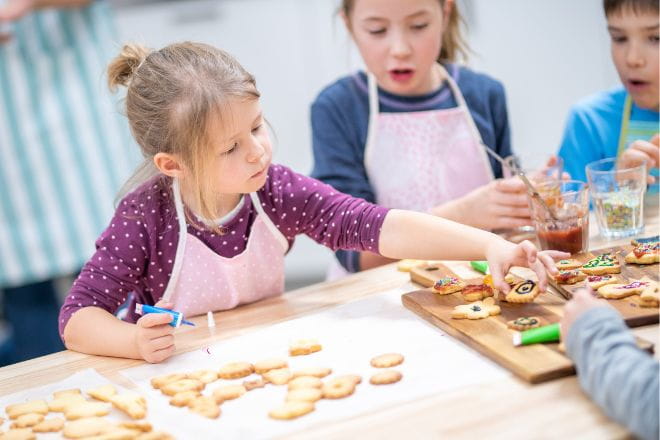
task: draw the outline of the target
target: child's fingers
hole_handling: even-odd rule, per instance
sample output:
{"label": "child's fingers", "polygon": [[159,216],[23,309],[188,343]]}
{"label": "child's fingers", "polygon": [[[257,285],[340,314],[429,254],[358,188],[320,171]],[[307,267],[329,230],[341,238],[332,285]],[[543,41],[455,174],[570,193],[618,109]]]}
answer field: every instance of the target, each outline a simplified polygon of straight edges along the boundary
{"label": "child's fingers", "polygon": [[508,292],[509,286],[504,280],[504,270],[502,266],[498,263],[492,262],[489,261],[489,268],[492,279],[493,285],[496,289],[502,292]]}
{"label": "child's fingers", "polygon": [[529,240],[525,240],[519,243],[518,247],[523,251],[529,266],[535,263],[537,259],[537,249]]}
{"label": "child's fingers", "polygon": [[174,336],[171,334],[167,334],[162,336],[151,339],[148,344],[149,350],[154,352],[158,350],[162,350],[174,345]]}
{"label": "child's fingers", "polygon": [[160,299],[155,305],[156,307],[168,309],[172,310],[173,304],[172,302],[162,299]]}
{"label": "child's fingers", "polygon": [[168,324],[172,321],[173,317],[167,313],[149,313],[144,315],[137,321],[137,325],[144,328],[149,328],[162,325]]}
{"label": "child's fingers", "polygon": [[538,284],[540,292],[544,292],[547,290],[548,278],[546,270],[546,267],[541,259],[539,259],[532,265],[529,266],[536,273],[538,280]]}
{"label": "child's fingers", "polygon": [[174,344],[166,348],[152,352],[144,356],[145,361],[152,363],[159,363],[167,359],[173,355],[175,350]]}

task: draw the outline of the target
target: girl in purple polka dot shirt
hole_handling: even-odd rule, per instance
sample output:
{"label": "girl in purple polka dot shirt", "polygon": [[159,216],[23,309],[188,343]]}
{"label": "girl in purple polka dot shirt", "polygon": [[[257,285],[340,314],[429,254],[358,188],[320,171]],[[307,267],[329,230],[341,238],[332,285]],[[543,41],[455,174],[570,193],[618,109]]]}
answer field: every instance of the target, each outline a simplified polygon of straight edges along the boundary
{"label": "girl in purple polka dot shirt", "polygon": [[[168,314],[149,314],[139,317],[134,313],[134,302],[173,308],[188,316],[227,309],[283,293],[284,283],[284,256],[298,234],[306,234],[327,248],[375,252],[391,258],[474,260],[488,259],[496,285],[506,288],[503,276],[511,265],[530,266],[538,275],[542,290],[546,285],[546,270],[556,273],[553,258],[566,258],[566,254],[539,252],[529,241],[515,245],[490,233],[422,213],[384,208],[336,191],[332,187],[271,162],[272,150],[254,78],[233,57],[221,50],[200,43],[180,43],[153,52],[135,45],[127,45],[109,67],[109,84],[127,86],[126,111],[133,134],[141,148],[146,162],[128,183],[110,224],[96,242],[96,250],[71,288],[60,313],[60,333],[68,349],[93,354],[161,361],[174,354],[173,328]],[[127,300],[131,302],[126,320],[116,319],[115,312]]]}

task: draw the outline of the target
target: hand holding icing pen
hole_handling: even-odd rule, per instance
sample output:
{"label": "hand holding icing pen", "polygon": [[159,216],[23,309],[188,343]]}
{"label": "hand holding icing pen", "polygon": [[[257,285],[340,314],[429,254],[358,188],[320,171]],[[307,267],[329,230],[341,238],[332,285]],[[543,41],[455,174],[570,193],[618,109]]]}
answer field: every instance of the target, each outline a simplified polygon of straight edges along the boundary
{"label": "hand holding icing pen", "polygon": [[555,323],[545,326],[531,329],[513,334],[513,346],[527,345],[539,343],[560,342],[560,323]]}
{"label": "hand holding icing pen", "polygon": [[150,313],[164,313],[172,315],[172,321],[168,324],[174,327],[178,327],[182,324],[193,326],[196,325],[192,322],[185,320],[181,312],[171,310],[154,306],[142,304],[136,304],[135,311],[137,314],[142,315]]}

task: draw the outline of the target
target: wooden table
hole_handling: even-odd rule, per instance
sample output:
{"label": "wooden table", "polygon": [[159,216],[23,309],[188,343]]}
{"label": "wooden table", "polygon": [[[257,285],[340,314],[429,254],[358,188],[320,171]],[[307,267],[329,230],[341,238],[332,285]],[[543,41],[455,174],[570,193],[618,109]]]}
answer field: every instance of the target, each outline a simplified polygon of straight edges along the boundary
{"label": "wooden table", "polygon": [[[620,438],[628,435],[626,430],[609,419],[581,391],[576,377],[570,377],[532,386],[512,376],[495,383],[467,387],[447,393],[365,413],[339,422],[325,423],[286,438],[357,438],[396,438],[410,436],[412,432],[416,437],[493,438],[551,437],[592,438]],[[219,327],[210,330],[206,325],[182,329],[176,336],[177,354],[193,350],[219,340],[232,337],[279,322],[314,313],[409,284],[411,291],[420,287],[411,283],[407,273],[397,272],[394,264],[356,274],[338,281],[317,284],[290,292],[282,296],[232,310],[214,314]],[[139,361],[93,356],[68,351],[54,354],[0,368],[0,395],[60,380],[79,370],[92,367],[116,383],[133,387],[117,372],[143,363]],[[645,216],[647,227],[644,235],[659,234],[660,225],[657,202],[647,204]],[[597,235],[595,223],[591,227],[590,249],[623,243],[628,240],[609,241]],[[634,330],[635,334],[658,345],[658,324]],[[203,316],[192,319],[201,325],[206,321]]]}

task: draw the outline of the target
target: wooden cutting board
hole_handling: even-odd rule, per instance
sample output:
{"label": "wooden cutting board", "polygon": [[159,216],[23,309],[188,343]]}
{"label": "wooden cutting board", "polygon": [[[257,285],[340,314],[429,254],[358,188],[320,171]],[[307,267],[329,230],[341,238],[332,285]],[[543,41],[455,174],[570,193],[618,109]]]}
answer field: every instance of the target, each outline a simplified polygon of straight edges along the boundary
{"label": "wooden cutting board", "polygon": [[[407,293],[402,296],[403,305],[439,328],[508,369],[521,378],[532,383],[537,383],[574,374],[575,370],[572,363],[558,348],[558,344],[539,344],[517,347],[513,346],[512,337],[515,332],[507,328],[507,321],[523,316],[538,316],[543,326],[560,321],[565,300],[556,294],[548,292],[542,294],[531,304],[515,304],[500,302],[501,314],[481,320],[451,319],[451,312],[455,306],[465,304],[460,292],[448,295],[438,295],[428,288]],[[457,276],[452,270],[440,263],[427,267],[421,267],[411,270],[411,276],[414,281],[426,286],[432,286],[436,280],[445,276]],[[645,350],[652,351],[653,344],[638,338],[638,345]],[[475,283],[481,281],[481,277],[463,280]]]}
{"label": "wooden cutting board", "polygon": [[[632,245],[604,248],[585,253],[575,255],[571,257],[584,263],[595,257],[604,253],[610,252],[616,254],[621,266],[621,274],[615,274],[626,281],[638,280],[645,276],[657,281],[659,280],[659,272],[660,268],[658,263],[647,265],[641,265],[625,263],[624,258],[632,249]],[[608,303],[617,309],[621,314],[629,327],[635,327],[646,325],[655,324],[659,322],[660,312],[658,308],[644,308],[640,306],[639,295],[634,295],[618,300],[608,300]],[[586,286],[586,280],[572,285],[564,284],[558,284],[552,279],[549,283],[565,296],[571,298],[575,290]]]}

